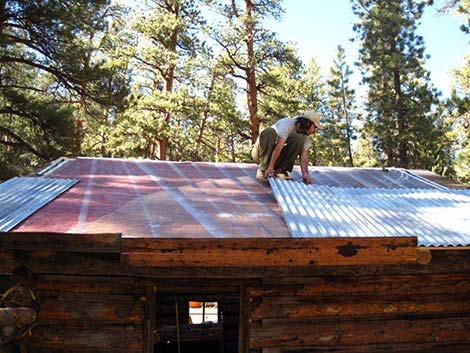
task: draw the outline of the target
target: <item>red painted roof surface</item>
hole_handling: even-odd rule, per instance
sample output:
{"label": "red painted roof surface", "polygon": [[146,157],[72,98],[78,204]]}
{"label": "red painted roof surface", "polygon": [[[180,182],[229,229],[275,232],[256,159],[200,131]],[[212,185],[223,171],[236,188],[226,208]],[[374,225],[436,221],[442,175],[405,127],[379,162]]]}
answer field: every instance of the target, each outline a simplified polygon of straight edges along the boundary
{"label": "red painted roof surface", "polygon": [[255,178],[256,168],[255,164],[228,164],[176,162],[139,161],[135,160],[79,158],[68,162],[47,177],[79,178],[80,182],[34,214],[17,227],[13,231],[36,231],[82,233],[94,233],[117,232],[127,237],[197,238],[220,237],[253,238],[268,237],[289,237],[289,233],[278,206],[269,187],[258,184]]}

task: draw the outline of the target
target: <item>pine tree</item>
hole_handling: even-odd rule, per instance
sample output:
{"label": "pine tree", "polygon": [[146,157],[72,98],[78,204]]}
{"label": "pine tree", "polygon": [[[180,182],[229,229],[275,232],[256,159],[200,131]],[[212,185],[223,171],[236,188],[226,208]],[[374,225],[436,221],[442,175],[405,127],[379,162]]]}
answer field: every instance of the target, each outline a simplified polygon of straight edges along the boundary
{"label": "pine tree", "polygon": [[[172,133],[177,134],[177,129],[181,127],[176,119],[179,111],[181,118],[185,113],[180,109],[192,105],[195,110],[200,105],[194,93],[192,76],[197,68],[194,63],[197,53],[205,50],[197,35],[204,21],[200,14],[199,1],[179,0],[155,0],[146,2],[145,8],[135,15],[134,33],[136,50],[132,53],[133,71],[133,78],[132,97],[129,102],[130,107],[122,117],[115,135],[114,142],[120,144],[119,139],[126,143],[131,155],[137,153],[140,157],[166,159],[168,154],[169,142]],[[193,115],[197,116],[199,112],[195,111]]]}
{"label": "pine tree", "polygon": [[85,65],[83,53],[88,51],[90,43],[81,38],[82,34],[92,29],[97,33],[107,26],[107,11],[110,5],[109,1],[45,1],[35,2],[7,0],[0,2],[1,15],[0,21],[0,152],[3,158],[3,164],[8,166],[9,170],[18,171],[24,168],[26,173],[31,168],[62,155],[74,153],[72,142],[74,133],[72,104],[81,96],[99,100],[99,96],[90,91],[83,92],[83,82],[94,82],[99,75],[99,69],[94,65]]}
{"label": "pine tree", "polygon": [[294,59],[278,63],[274,62],[267,65],[267,69],[259,75],[258,80],[266,84],[259,90],[258,99],[258,114],[260,122],[265,126],[269,125],[281,117],[292,116],[296,114],[302,110],[302,102],[300,98],[303,94],[302,90],[304,81],[303,78],[305,71],[304,65],[296,55],[293,48],[285,48],[293,53],[289,55]]}
{"label": "pine tree", "polygon": [[[446,118],[452,126],[452,138],[454,142],[455,158],[453,168],[455,172],[455,176],[460,182],[470,183],[470,55],[466,55],[464,62],[461,66],[452,70],[452,76],[454,83],[454,88],[451,97],[446,103]],[[453,0],[448,2],[441,8],[440,12],[449,12],[460,16],[464,19],[465,24],[461,26],[461,30],[468,34],[470,31],[470,2],[467,0]]]}
{"label": "pine tree", "polygon": [[337,55],[330,70],[330,78],[328,81],[328,102],[329,114],[332,118],[325,128],[324,136],[330,145],[324,149],[329,152],[329,162],[334,165],[345,166],[354,166],[352,150],[351,146],[354,135],[353,121],[355,114],[354,110],[355,99],[354,95],[355,91],[349,87],[349,78],[352,72],[346,62],[345,50],[340,46],[337,47]]}
{"label": "pine tree", "polygon": [[217,7],[221,15],[226,19],[226,25],[215,27],[212,33],[212,38],[217,42],[225,57],[225,64],[233,77],[244,82],[247,102],[249,133],[250,140],[254,143],[259,134],[260,126],[260,118],[258,112],[258,105],[259,93],[269,85],[269,80],[263,82],[263,78],[268,78],[268,69],[273,62],[283,62],[293,60],[289,55],[293,53],[283,43],[278,40],[273,32],[263,28],[262,23],[267,18],[279,18],[282,12],[281,0],[262,0],[258,1],[248,0],[233,1],[229,2],[217,2]]}
{"label": "pine tree", "polygon": [[420,168],[433,169],[444,147],[439,144],[439,138],[443,133],[443,127],[433,109],[438,102],[438,93],[430,84],[429,72],[424,69],[423,65],[426,57],[423,37],[416,35],[416,28],[426,6],[432,4],[432,1],[400,0],[353,0],[353,11],[360,18],[354,28],[362,45],[360,52],[359,65],[368,88],[366,107],[367,120],[363,131],[373,142],[375,147],[382,155],[383,163],[387,166],[394,166],[406,168]]}

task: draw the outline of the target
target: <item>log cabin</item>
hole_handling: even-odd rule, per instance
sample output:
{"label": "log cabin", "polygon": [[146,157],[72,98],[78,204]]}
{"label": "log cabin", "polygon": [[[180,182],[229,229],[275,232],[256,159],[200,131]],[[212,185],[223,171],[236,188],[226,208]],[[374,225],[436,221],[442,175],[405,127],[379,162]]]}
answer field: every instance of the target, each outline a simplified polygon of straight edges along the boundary
{"label": "log cabin", "polygon": [[[315,184],[307,187],[301,186],[298,170],[294,170],[293,181],[271,180],[271,187],[256,183],[254,164],[174,162],[96,158],[78,158],[57,160],[33,177],[12,179],[0,184],[0,293],[4,293],[2,305],[10,314],[2,327],[0,320],[0,341],[22,351],[64,353],[238,352],[242,353],[319,352],[355,353],[364,352],[470,352],[470,193],[463,187],[429,172],[394,169],[314,167],[310,172]],[[10,297],[20,289],[25,300]]]}

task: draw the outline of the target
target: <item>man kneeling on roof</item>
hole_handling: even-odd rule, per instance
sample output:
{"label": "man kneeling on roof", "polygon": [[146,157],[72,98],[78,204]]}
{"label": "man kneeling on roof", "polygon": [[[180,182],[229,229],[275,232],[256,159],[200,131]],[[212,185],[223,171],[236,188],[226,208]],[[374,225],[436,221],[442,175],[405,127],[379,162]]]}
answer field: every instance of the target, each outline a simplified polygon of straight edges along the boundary
{"label": "man kneeling on roof", "polygon": [[303,115],[293,118],[286,117],[279,120],[273,125],[262,130],[251,152],[253,160],[258,164],[258,168],[256,176],[257,180],[262,183],[267,183],[267,178],[271,176],[290,179],[289,173],[292,171],[297,156],[300,156],[300,163],[303,180],[306,185],[313,183],[308,171],[308,152],[311,142],[310,136],[314,134],[321,126],[318,113],[308,109]]}

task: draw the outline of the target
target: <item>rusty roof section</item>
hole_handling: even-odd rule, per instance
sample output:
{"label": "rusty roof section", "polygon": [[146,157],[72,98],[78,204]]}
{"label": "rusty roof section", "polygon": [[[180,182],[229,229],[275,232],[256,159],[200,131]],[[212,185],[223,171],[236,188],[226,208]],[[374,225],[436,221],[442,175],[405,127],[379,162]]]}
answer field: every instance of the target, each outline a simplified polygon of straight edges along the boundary
{"label": "rusty roof section", "polygon": [[[182,238],[222,238],[235,237],[239,238],[288,237],[289,233],[277,204],[272,196],[269,188],[260,185],[255,181],[253,165],[179,162],[165,162],[118,159],[79,158],[68,161],[49,175],[57,177],[77,177],[81,182],[28,219],[14,230],[19,231],[45,231],[67,233],[121,233],[127,237]],[[58,221],[51,222],[51,217]]]}
{"label": "rusty roof section", "polygon": [[424,170],[413,170],[413,174],[418,175],[416,176],[422,177],[439,184],[446,187],[446,188],[453,189],[470,189],[470,186],[462,184],[451,179],[446,177],[444,177],[430,171]]}

